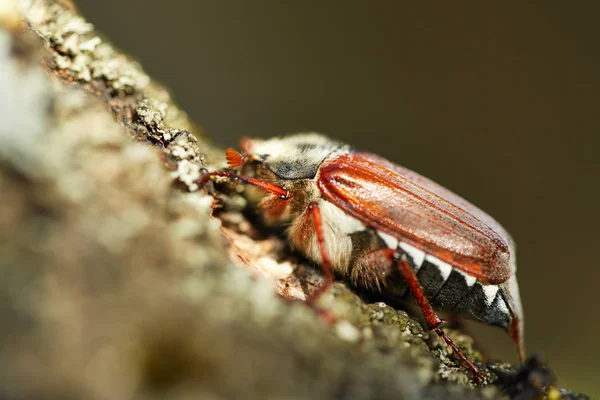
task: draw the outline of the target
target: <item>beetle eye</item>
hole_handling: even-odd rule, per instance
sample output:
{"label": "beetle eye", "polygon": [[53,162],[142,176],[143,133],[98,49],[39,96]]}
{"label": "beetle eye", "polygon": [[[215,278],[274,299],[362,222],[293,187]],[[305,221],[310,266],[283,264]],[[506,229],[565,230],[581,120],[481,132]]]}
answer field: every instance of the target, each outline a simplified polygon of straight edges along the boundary
{"label": "beetle eye", "polygon": [[276,182],[275,174],[274,173],[268,166],[261,162],[258,162],[257,166],[255,171],[256,177],[264,181],[271,182]]}

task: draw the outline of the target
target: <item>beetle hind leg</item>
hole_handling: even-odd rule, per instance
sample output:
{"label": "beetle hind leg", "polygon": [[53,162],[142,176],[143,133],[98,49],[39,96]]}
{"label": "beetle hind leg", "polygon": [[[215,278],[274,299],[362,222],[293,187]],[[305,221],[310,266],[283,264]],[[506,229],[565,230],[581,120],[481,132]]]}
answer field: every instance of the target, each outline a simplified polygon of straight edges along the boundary
{"label": "beetle hind leg", "polygon": [[429,331],[433,331],[451,348],[453,352],[467,368],[471,370],[474,376],[475,380],[479,382],[483,381],[483,377],[476,366],[467,358],[452,340],[440,327],[443,322],[435,312],[426,298],[422,288],[418,281],[413,269],[410,265],[406,254],[399,250],[394,253],[394,260],[399,267],[402,274],[413,295],[416,302],[422,312]]}
{"label": "beetle hind leg", "polygon": [[350,280],[356,285],[370,289],[376,289],[382,291],[385,286],[385,291],[398,290],[398,284],[389,280],[394,278],[394,272],[399,270],[403,288],[397,294],[402,297],[407,293],[406,286],[421,310],[429,331],[434,332],[451,348],[453,352],[468,369],[472,371],[475,380],[481,382],[483,377],[476,366],[467,358],[452,340],[440,327],[443,321],[438,316],[427,299],[424,291],[416,276],[414,269],[411,265],[412,259],[399,246],[395,250],[391,248],[381,248],[369,251],[356,259],[350,274]]}

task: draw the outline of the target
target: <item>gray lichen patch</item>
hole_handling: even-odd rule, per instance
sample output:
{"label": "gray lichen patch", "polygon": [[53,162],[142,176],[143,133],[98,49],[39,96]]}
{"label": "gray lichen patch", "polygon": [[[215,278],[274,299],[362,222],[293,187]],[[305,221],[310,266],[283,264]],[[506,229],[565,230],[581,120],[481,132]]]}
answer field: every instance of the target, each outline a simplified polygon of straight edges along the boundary
{"label": "gray lichen patch", "polygon": [[47,45],[57,53],[50,59],[60,71],[65,78],[79,83],[90,84],[101,81],[114,90],[113,95],[125,94],[142,89],[151,81],[138,65],[127,60],[124,55],[116,51],[110,44],[106,43],[95,33],[93,25],[80,16],[68,10],[60,3],[40,0],[32,0],[27,13],[27,20],[31,27],[45,40]]}
{"label": "gray lichen patch", "polygon": [[[61,2],[43,0],[34,0],[23,3],[27,23],[46,43],[45,63],[49,72],[65,82],[79,87],[102,97],[111,110],[115,119],[123,124],[131,135],[137,140],[150,143],[161,149],[170,169],[176,171],[190,171],[203,169],[204,155],[210,155],[216,160],[216,152],[204,139],[199,143],[197,138],[203,137],[199,128],[195,130],[196,137],[189,130],[194,126],[183,112],[173,102],[168,92],[161,86],[151,81],[139,65],[117,50],[94,30],[94,26]],[[189,191],[195,191],[199,189],[188,175],[181,174],[181,181]],[[193,163],[196,167],[178,165],[181,163]],[[204,148],[200,153],[199,144]]]}

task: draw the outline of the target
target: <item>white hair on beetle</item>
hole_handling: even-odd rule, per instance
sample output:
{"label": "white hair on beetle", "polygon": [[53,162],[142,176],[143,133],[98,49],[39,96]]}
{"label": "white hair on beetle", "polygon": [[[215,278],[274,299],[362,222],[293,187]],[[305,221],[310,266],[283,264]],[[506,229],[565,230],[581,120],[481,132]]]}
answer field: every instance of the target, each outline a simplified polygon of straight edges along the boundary
{"label": "white hair on beetle", "polygon": [[293,179],[310,178],[314,177],[320,164],[331,154],[338,151],[349,150],[349,146],[330,139],[323,135],[313,132],[308,133],[301,133],[273,138],[267,140],[253,139],[250,146],[247,150],[251,153],[264,159],[265,164],[272,172],[281,177],[287,179]]}

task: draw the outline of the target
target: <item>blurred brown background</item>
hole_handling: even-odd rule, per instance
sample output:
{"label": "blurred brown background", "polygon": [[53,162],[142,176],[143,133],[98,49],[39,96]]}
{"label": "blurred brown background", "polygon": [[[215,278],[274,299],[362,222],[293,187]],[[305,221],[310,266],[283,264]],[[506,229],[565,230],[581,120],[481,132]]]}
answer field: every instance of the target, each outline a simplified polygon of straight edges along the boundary
{"label": "blurred brown background", "polygon": [[[518,244],[519,278],[526,317],[526,341],[529,352],[542,352],[558,375],[562,385],[594,395],[600,394],[600,324],[597,312],[600,266],[596,252],[600,246],[599,187],[600,182],[598,97],[600,93],[599,3],[540,2],[536,5],[491,6],[486,2],[475,4],[400,5],[397,1],[359,2],[283,1],[111,0],[78,0],[81,11],[118,46],[139,59],[147,71],[170,87],[181,106],[221,145],[235,145],[241,135],[270,136],[301,130],[316,130],[381,155],[428,176],[465,197],[495,217],[512,233]],[[492,356],[516,359],[508,337],[495,329],[477,328],[478,336]]]}

